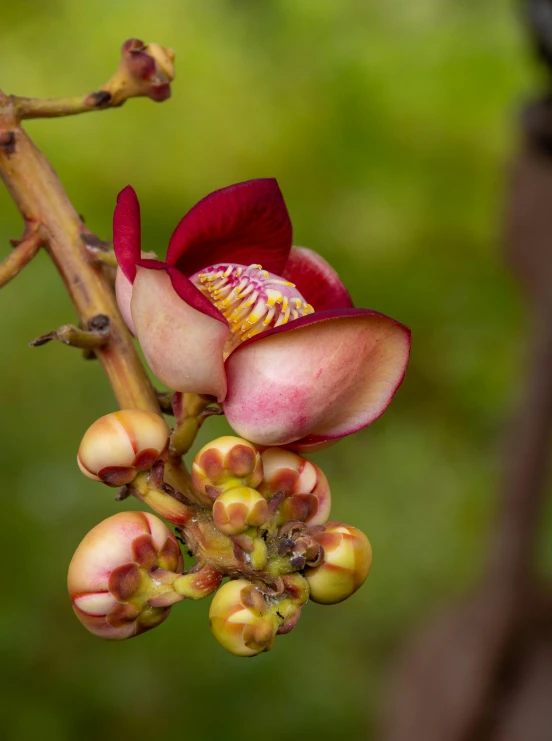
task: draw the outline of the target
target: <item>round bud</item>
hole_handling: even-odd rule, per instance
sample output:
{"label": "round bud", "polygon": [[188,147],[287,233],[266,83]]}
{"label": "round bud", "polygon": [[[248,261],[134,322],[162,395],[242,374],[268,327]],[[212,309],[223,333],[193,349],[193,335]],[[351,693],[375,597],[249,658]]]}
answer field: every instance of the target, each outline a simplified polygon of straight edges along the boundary
{"label": "round bud", "polygon": [[149,513],[135,512],[121,512],[100,523],[87,534],[75,552],[68,571],[68,589],[75,613],[83,625],[92,633],[105,639],[122,640],[149,630],[164,621],[170,612],[170,605],[182,598],[171,586],[182,567],[182,558],[179,546],[174,536],[161,520]]}
{"label": "round bud", "polygon": [[228,581],[217,591],[212,601],[209,614],[211,629],[218,642],[231,653],[238,656],[254,656],[273,647],[278,624],[268,611],[268,607],[264,597],[251,583],[244,579]]}
{"label": "round bud", "polygon": [[364,582],[370,570],[372,559],[372,550],[368,538],[358,529],[352,526],[337,522],[331,522],[326,525],[323,533],[319,534],[316,538],[324,550],[323,562],[319,566],[305,569],[305,576],[309,585],[311,599],[315,602],[323,604],[333,604],[343,601],[353,594]]}
{"label": "round bud", "polygon": [[267,501],[256,490],[246,486],[238,486],[227,490],[218,497],[213,506],[213,521],[218,530],[228,535],[237,535],[246,531],[249,526],[262,526],[269,518],[269,510]]}
{"label": "round bud", "polygon": [[130,483],[138,472],[150,469],[166,448],[169,436],[169,430],[163,418],[155,413],[134,409],[111,413],[96,420],[87,430],[80,445],[77,457],[79,467],[83,474],[94,480],[99,480],[111,486],[120,486]]}
{"label": "round bud", "polygon": [[208,502],[212,502],[223,492],[233,487],[242,486],[256,488],[262,480],[263,474],[261,457],[257,449],[249,441],[233,436],[223,436],[205,445],[195,456],[192,467],[192,481],[196,490],[205,497]]}
{"label": "round bud", "polygon": [[310,461],[289,450],[278,448],[269,448],[262,453],[264,479],[258,490],[267,498],[281,491],[285,498],[280,508],[279,524],[292,520],[299,520],[312,525],[319,525],[325,523],[329,516],[331,507],[331,500],[330,489],[326,477],[320,468]]}

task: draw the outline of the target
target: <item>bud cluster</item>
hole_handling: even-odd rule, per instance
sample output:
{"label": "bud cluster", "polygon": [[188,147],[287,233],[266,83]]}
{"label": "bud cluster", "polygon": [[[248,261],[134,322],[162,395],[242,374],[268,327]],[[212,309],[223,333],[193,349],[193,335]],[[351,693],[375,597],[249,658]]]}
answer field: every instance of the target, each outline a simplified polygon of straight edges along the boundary
{"label": "bud cluster", "polygon": [[[331,496],[327,478],[318,466],[294,452],[280,448],[259,449],[244,439],[227,435],[205,445],[194,458],[191,473],[193,490],[187,491],[193,502],[164,482],[164,468],[169,448],[169,431],[161,416],[127,409],[101,418],[88,429],[79,448],[78,464],[85,475],[113,486],[126,484],[126,490],[172,522],[198,563],[182,575],[182,558],[176,538],[156,516],[126,511],[105,520],[87,535],[77,550],[69,570],[68,587],[76,614],[88,630],[107,639],[125,639],[156,626],[167,617],[173,604],[185,598],[199,599],[216,591],[209,613],[212,632],[221,645],[236,656],[252,656],[272,648],[276,636],[292,631],[307,600],[331,605],[349,598],[365,581],[371,566],[371,546],[365,535],[355,527],[330,521]],[[220,586],[224,576],[232,579]]]}

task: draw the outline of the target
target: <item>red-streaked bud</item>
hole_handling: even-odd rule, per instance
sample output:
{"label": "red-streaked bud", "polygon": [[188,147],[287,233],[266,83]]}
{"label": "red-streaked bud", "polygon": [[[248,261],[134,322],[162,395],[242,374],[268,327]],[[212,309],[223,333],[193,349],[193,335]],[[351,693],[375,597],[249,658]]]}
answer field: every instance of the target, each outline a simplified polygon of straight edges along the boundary
{"label": "red-streaked bud", "polygon": [[243,578],[225,583],[217,592],[212,601],[209,614],[211,629],[218,642],[231,653],[238,656],[254,656],[273,647],[278,624],[268,610],[268,605],[262,594],[251,583]]}
{"label": "red-streaked bud", "polygon": [[296,625],[300,617],[302,607],[309,598],[309,588],[308,583],[304,577],[297,573],[282,576],[282,580],[284,587],[284,596],[278,600],[274,600],[270,609],[275,618],[279,619],[278,635],[283,635],[292,631]]}
{"label": "red-streaked bud", "polygon": [[116,103],[118,94],[122,94],[125,98],[144,95],[157,102],[162,102],[171,96],[170,82],[174,79],[174,51],[154,43],[146,45],[139,39],[129,39],[121,46],[122,61],[114,79],[118,82],[121,77],[126,83],[126,88],[119,93],[120,84],[113,85],[111,80],[106,87],[113,90],[113,96]]}
{"label": "red-streaked bud", "polygon": [[322,604],[333,604],[343,601],[353,594],[364,582],[370,570],[372,559],[372,549],[369,541],[362,531],[352,526],[337,522],[331,522],[326,525],[323,532],[315,536],[324,550],[323,562],[318,567],[306,569],[305,574],[310,590],[310,596],[313,601]]}
{"label": "red-streaked bud", "polygon": [[169,430],[163,418],[153,413],[136,409],[129,409],[108,414],[95,421],[87,430],[80,445],[77,457],[79,468],[85,476],[94,480],[99,480],[111,486],[120,486],[130,483],[140,471],[149,470],[161,456],[166,448],[169,436]]}
{"label": "red-streaked bud", "polygon": [[263,472],[261,457],[256,447],[244,439],[232,436],[223,436],[205,445],[195,456],[192,467],[192,481],[196,490],[211,502],[228,489],[239,486],[256,488],[262,480]]}
{"label": "red-streaked bud", "polygon": [[267,501],[256,490],[246,486],[238,486],[227,490],[218,497],[213,506],[213,521],[218,530],[228,535],[237,535],[244,532],[251,526],[261,526],[269,519],[269,510]]}
{"label": "red-streaked bud", "polygon": [[203,566],[196,565],[190,571],[176,579],[174,583],[174,587],[175,591],[187,598],[197,600],[201,599],[211,594],[219,587],[222,580],[222,575],[212,564],[204,564]]}
{"label": "red-streaked bud", "polygon": [[266,498],[279,492],[283,493],[285,498],[280,508],[279,524],[291,520],[299,520],[312,525],[319,525],[325,523],[329,516],[331,507],[331,498],[329,484],[322,470],[312,462],[289,450],[278,448],[269,448],[262,453],[264,479],[258,489]]}
{"label": "red-streaked bud", "polygon": [[174,590],[173,584],[180,576],[182,558],[179,546],[174,536],[162,521],[150,513],[134,512],[121,512],[104,520],[87,534],[75,552],[68,571],[68,589],[75,613],[80,621],[91,633],[108,640],[122,640],[139,634],[157,626],[167,618],[173,603],[182,599],[182,595]]}

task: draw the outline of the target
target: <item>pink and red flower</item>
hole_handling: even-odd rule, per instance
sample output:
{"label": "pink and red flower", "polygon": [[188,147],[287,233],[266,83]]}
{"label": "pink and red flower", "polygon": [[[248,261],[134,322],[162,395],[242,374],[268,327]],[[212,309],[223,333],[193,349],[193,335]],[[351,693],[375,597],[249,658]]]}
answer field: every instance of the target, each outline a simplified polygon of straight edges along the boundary
{"label": "pink and red flower", "polygon": [[275,179],[257,179],[234,185],[209,194],[184,216],[171,237],[165,262],[142,258],[139,202],[130,185],[120,192],[114,216],[114,247],[120,267],[117,278],[117,297],[123,316],[138,339],[153,371],[167,386],[178,391],[213,395],[221,402],[230,424],[239,435],[260,445],[283,445],[304,450],[313,449],[352,433],[370,424],[384,412],[404,377],[410,350],[410,332],[405,326],[377,312],[355,308],[337,273],[317,253],[305,248],[292,247],[292,227],[282,195]]}

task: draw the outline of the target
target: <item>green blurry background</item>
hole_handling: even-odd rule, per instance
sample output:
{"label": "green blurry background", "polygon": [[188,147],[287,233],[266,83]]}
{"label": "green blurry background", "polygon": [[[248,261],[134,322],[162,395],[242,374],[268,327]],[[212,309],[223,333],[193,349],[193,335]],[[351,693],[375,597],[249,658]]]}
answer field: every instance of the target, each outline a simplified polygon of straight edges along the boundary
{"label": "green blurry background", "polygon": [[[72,614],[65,587],[67,565],[82,536],[101,519],[134,502],[114,503],[112,492],[81,477],[74,460],[79,440],[89,423],[116,406],[99,364],[82,360],[79,352],[53,344],[31,351],[29,340],[75,318],[58,276],[44,254],[0,293],[1,340],[2,594],[0,617],[2,727],[10,741],[192,737],[202,739],[374,738],[391,660],[411,631],[442,602],[466,589],[480,572],[495,501],[502,435],[520,383],[526,313],[515,285],[500,258],[500,227],[507,161],[515,143],[515,119],[521,100],[539,85],[516,14],[517,4],[503,0],[413,0],[95,0],[20,0],[3,6],[0,36],[0,86],[7,92],[37,97],[93,91],[115,70],[121,42],[132,35],[175,48],[177,67],[172,99],[161,105],[138,99],[117,110],[58,120],[29,122],[27,129],[51,159],[76,206],[94,231],[108,239],[116,192],[131,182],[142,199],[145,247],[162,253],[177,219],[205,193],[233,182],[261,176],[277,176],[294,222],[295,242],[318,249],[340,272],[358,305],[377,309],[406,323],[413,329],[413,356],[407,379],[387,413],[370,428],[315,457],[331,480],[335,516],[368,532],[374,548],[374,569],[364,589],[338,607],[307,606],[297,630],[279,640],[274,651],[249,661],[228,656],[209,635],[207,602],[178,604],[162,628],[123,644],[105,643],[87,634]],[[20,216],[3,190],[0,194],[0,245],[21,234]],[[200,443],[226,430],[223,420],[206,423]],[[542,564],[552,563],[552,546],[542,546]]]}

